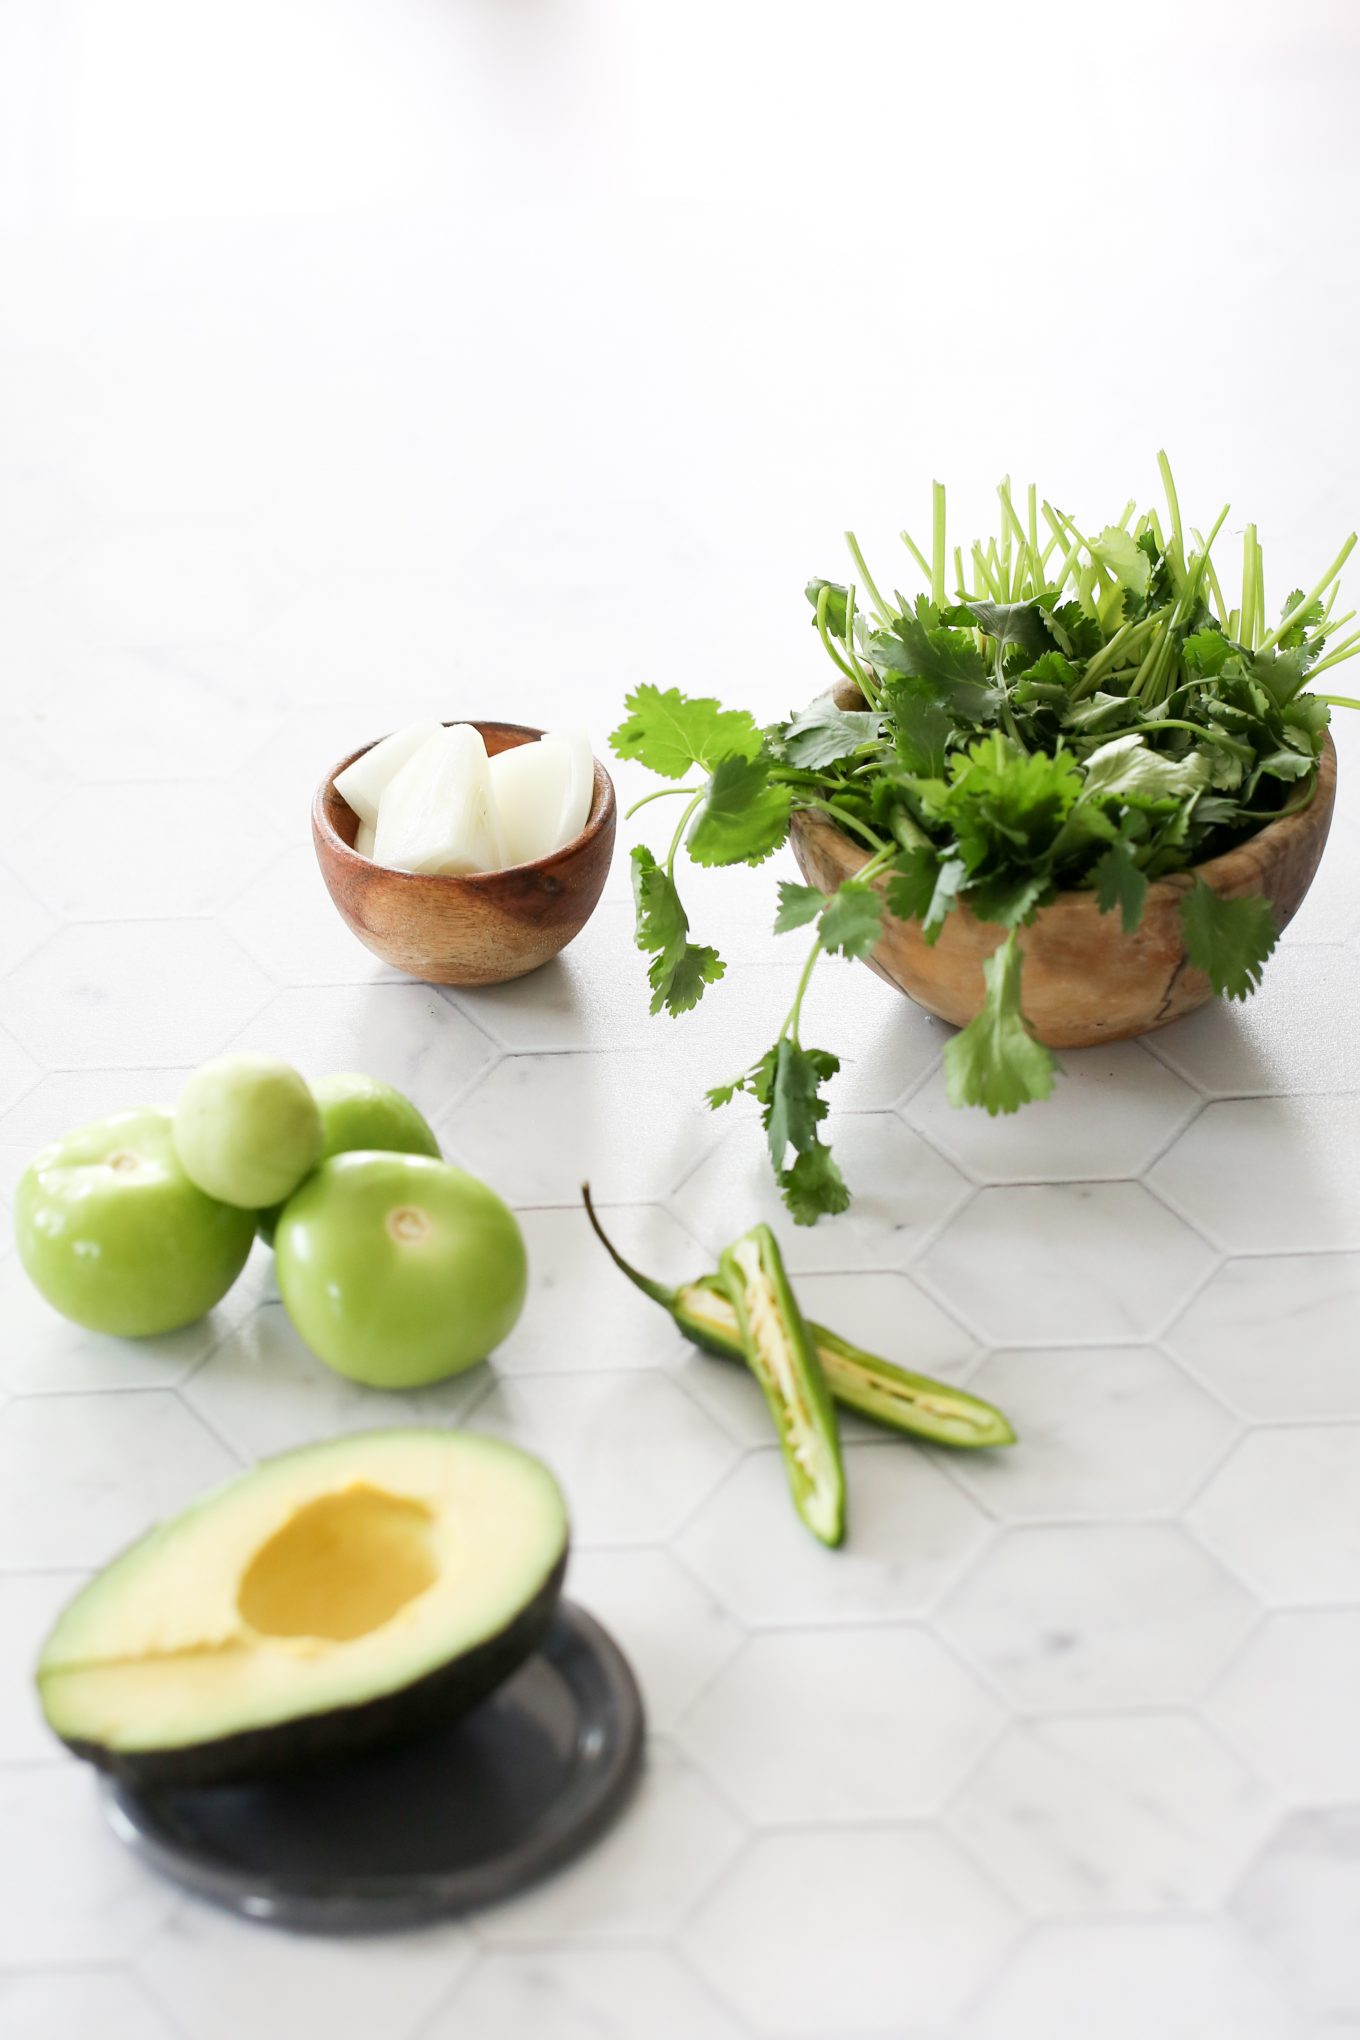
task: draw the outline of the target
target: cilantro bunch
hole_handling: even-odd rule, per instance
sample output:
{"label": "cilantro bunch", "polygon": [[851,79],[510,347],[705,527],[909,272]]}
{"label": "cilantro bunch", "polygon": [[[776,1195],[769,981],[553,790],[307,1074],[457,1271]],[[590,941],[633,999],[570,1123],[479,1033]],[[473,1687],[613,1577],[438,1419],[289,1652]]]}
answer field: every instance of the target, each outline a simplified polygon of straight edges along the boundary
{"label": "cilantro bunch", "polygon": [[[1315,587],[1289,593],[1277,624],[1267,627],[1261,547],[1253,524],[1243,532],[1240,596],[1229,607],[1211,554],[1229,511],[1205,535],[1184,527],[1169,464],[1159,455],[1167,516],[1127,503],[1119,519],[1091,536],[1030,488],[1023,507],[1002,482],[997,536],[949,551],[944,488],[935,484],[931,557],[902,533],[928,591],[886,600],[847,533],[861,587],[814,579],[806,590],[818,636],[838,675],[833,692],[766,729],[745,712],[645,684],[634,690],[611,745],[672,782],[637,804],[672,796],[685,802],[663,861],[642,845],[632,851],[638,946],[647,954],[652,1012],[685,1013],[725,971],[716,949],[694,941],[675,876],[680,847],[699,865],[761,864],[783,844],[796,810],[823,813],[865,848],[864,866],[828,898],[814,887],[781,882],[775,930],[816,930],[794,1000],[774,1042],[749,1070],[708,1094],[714,1108],[745,1091],[757,1098],[783,1200],[799,1224],[845,1209],[850,1195],[821,1130],[837,1056],[802,1042],[799,1020],[810,975],[822,954],[867,958],[880,937],[884,911],[918,922],[929,942],[960,905],[1005,933],[984,967],[985,1003],[944,1051],[950,1101],[1007,1113],[1052,1091],[1056,1062],[1024,1019],[1022,954],[1016,935],[1062,889],[1087,889],[1133,933],[1152,881],[1199,866],[1312,798],[1330,707],[1360,702],[1313,689],[1318,677],[1360,649],[1353,612],[1336,615],[1340,570],[1357,540],[1353,533]],[[1181,903],[1187,953],[1221,995],[1243,999],[1256,987],[1279,934],[1266,899],[1223,900],[1198,876]]]}

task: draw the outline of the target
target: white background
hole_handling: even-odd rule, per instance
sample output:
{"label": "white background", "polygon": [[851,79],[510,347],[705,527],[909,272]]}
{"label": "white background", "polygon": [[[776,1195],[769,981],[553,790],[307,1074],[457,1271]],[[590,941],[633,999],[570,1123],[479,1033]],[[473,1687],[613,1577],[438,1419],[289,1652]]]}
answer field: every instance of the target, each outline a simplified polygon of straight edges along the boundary
{"label": "white background", "polygon": [[590,1253],[572,1199],[588,1170],[627,1244],[666,1273],[695,1269],[762,1207],[758,1135],[693,1101],[764,1045],[793,968],[767,936],[772,872],[695,884],[695,924],[732,965],[709,1010],[673,1030],[646,1017],[623,874],[569,959],[514,991],[453,999],[390,981],[340,930],[311,870],[306,801],[331,759],[415,712],[589,722],[601,745],[627,687],[645,677],[781,712],[823,683],[802,583],[844,569],[839,533],[852,522],[887,582],[908,572],[896,531],[927,526],[931,477],[947,478],[959,538],[990,521],[1003,472],[1096,524],[1152,494],[1164,445],[1194,521],[1259,522],[1273,608],[1360,519],[1356,349],[1360,10],[1348,5],[624,5],[621,0],[0,0],[0,1158],[7,1187],[37,1143],[82,1118],[173,1090],[184,1067],[235,1042],[404,1082],[456,1156],[494,1179],[523,1213],[539,1283],[499,1364],[413,1411],[505,1429],[552,1457],[569,1486],[581,1553],[572,1581],[635,1655],[657,1730],[645,1793],[591,1863],[496,1918],[404,1942],[333,1947],[238,1929],[145,1882],[101,1832],[89,1785],[41,1736],[27,1697],[27,1663],[62,1594],[145,1521],[257,1454],[395,1412],[330,1380],[290,1338],[262,1257],[224,1313],[162,1350],[123,1350],[62,1330],[0,1255],[0,2025],[10,2036],[291,2040],[729,2040],[732,2034],[909,2040],[1341,2040],[1360,2031],[1360,1778],[1352,1701],[1360,1668],[1358,1064],[1360,832],[1350,731],[1328,864],[1258,1000],[1135,1046],[1071,1059],[1060,1097],[1006,1127],[950,1116],[939,1093],[939,1031],[856,970],[826,975],[815,1017],[848,1062],[839,1098],[857,1212],[790,1243],[812,1310],[915,1364],[977,1381],[1014,1411],[1024,1442],[1002,1467],[963,1468],[882,1443],[853,1447],[851,1546],[824,1559],[791,1521],[754,1395],[691,1358]]}

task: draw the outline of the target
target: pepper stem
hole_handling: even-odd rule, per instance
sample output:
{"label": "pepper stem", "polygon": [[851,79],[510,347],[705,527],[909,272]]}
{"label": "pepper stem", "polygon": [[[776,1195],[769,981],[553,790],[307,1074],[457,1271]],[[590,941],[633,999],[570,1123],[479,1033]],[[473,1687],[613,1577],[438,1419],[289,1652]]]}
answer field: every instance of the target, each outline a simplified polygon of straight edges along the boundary
{"label": "pepper stem", "polygon": [[673,1311],[677,1298],[677,1292],[647,1277],[625,1260],[604,1231],[593,1204],[589,1184],[582,1183],[581,1190],[587,1217],[598,1239],[619,1270],[642,1292],[665,1308]]}

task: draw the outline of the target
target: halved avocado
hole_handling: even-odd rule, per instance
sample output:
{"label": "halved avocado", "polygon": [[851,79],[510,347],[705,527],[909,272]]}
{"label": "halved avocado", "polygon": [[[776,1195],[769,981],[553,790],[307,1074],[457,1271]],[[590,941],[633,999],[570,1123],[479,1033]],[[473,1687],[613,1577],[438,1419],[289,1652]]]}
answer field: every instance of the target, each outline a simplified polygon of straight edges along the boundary
{"label": "halved avocado", "polygon": [[569,1545],[565,1505],[555,1479],[542,1462],[501,1441],[467,1432],[414,1430],[367,1433],[317,1445],[266,1462],[159,1527],[111,1563],[68,1604],[42,1649],[36,1677],[47,1723],[78,1756],[142,1783],[185,1787],[246,1780],[305,1763],[342,1758],[447,1722],[488,1695],[535,1649],[559,1597]]}

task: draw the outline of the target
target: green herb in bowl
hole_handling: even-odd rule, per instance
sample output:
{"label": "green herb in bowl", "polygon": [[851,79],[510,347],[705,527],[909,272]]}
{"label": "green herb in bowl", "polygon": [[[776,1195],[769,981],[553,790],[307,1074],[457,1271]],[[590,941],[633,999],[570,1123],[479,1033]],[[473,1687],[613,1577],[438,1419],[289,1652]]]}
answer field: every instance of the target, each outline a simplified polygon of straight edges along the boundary
{"label": "green herb in bowl", "polygon": [[1353,533],[1312,588],[1293,590],[1268,626],[1261,547],[1253,524],[1243,532],[1240,593],[1230,605],[1213,556],[1228,510],[1204,534],[1184,525],[1169,465],[1160,455],[1166,514],[1128,502],[1115,522],[1090,532],[1030,490],[1021,502],[1001,483],[999,534],[964,550],[948,546],[944,489],[936,484],[930,556],[902,534],[928,590],[887,600],[848,534],[861,588],[815,579],[806,590],[818,635],[837,671],[836,692],[764,729],[747,712],[643,684],[611,740],[616,753],[680,784],[645,797],[686,800],[664,859],[640,845],[632,852],[638,945],[648,956],[653,1012],[684,1013],[725,970],[716,949],[693,940],[675,874],[682,845],[699,865],[759,864],[818,818],[858,850],[834,887],[780,883],[775,930],[816,930],[794,1000],[770,1048],[746,1071],[708,1094],[714,1108],[745,1090],[758,1100],[780,1192],[797,1223],[846,1209],[850,1195],[821,1131],[838,1057],[801,1039],[806,985],[824,953],[867,959],[899,923],[934,945],[944,929],[987,924],[970,1018],[945,1051],[951,1100],[1007,1113],[1052,1091],[1056,1062],[1026,1006],[1025,949],[1044,911],[1077,896],[1130,942],[1160,935],[1171,910],[1179,961],[1215,993],[1242,999],[1257,987],[1280,928],[1269,898],[1216,890],[1205,867],[1313,802],[1331,705],[1360,706],[1316,683],[1360,648],[1352,612],[1339,614],[1339,574],[1356,541]]}

